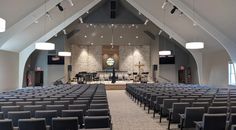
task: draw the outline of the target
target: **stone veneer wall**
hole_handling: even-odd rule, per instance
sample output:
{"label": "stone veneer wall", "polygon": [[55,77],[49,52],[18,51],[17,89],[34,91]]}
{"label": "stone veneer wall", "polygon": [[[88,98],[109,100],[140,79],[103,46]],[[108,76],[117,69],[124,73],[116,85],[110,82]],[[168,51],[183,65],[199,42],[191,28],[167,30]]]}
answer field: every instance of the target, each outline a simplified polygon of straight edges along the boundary
{"label": "stone veneer wall", "polygon": [[[72,44],[71,46],[72,56],[71,58],[72,72],[71,76],[74,77],[76,73],[83,71],[91,72],[102,71],[102,46],[95,46],[97,45],[92,46],[80,45]],[[120,71],[137,72],[138,72],[138,67],[134,66],[140,62],[146,66],[143,67],[143,71],[147,71],[150,72],[150,46],[146,45],[142,45],[144,46],[119,46],[119,57],[120,55],[119,67]]]}

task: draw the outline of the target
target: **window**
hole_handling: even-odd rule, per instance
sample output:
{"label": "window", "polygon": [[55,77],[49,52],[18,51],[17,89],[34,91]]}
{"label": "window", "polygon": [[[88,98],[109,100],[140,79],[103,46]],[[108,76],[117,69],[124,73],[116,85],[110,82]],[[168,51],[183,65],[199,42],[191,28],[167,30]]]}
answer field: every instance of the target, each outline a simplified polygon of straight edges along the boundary
{"label": "window", "polygon": [[228,65],[228,80],[229,78],[228,82],[229,80],[229,85],[236,85],[236,79],[235,81],[236,77],[235,78],[236,75],[235,70],[236,64],[233,64],[231,61]]}

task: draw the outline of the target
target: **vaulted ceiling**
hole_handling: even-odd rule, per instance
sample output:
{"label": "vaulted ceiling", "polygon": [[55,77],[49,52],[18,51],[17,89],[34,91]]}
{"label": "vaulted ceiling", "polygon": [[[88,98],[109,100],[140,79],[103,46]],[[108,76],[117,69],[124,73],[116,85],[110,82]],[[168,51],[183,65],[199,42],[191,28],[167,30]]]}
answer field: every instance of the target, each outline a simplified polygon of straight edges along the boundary
{"label": "vaulted ceiling", "polygon": [[[236,26],[234,25],[236,22],[236,0],[195,0],[193,8],[193,0],[182,0],[178,2],[174,0],[169,0],[169,3],[164,10],[161,7],[165,0],[120,0],[125,3],[125,7],[134,7],[128,9],[138,16],[138,11],[143,12],[144,15],[151,20],[154,18],[158,20],[158,22],[152,22],[162,29],[173,38],[181,38],[182,42],[187,41],[199,40],[204,41],[206,45],[205,49],[199,51],[202,53],[214,52],[220,50],[225,50],[221,42],[225,40],[212,34],[212,30],[208,30],[201,25],[193,26],[193,21],[185,11],[189,9],[202,18],[199,20],[196,16],[196,21],[201,23],[202,19],[213,27],[222,34],[230,41],[236,44]],[[105,1],[106,0],[72,0],[75,6],[71,6],[67,0],[0,0],[0,17],[6,19],[7,23],[7,31],[4,33],[0,33],[0,49],[16,52],[20,52],[37,41],[46,41],[76,20],[90,10]],[[173,4],[176,4],[180,11],[184,12],[183,16],[179,16],[178,11],[171,16],[170,11],[173,7]],[[56,5],[59,3],[65,8],[63,12],[59,11]],[[52,21],[44,14],[48,11],[52,17]],[[184,3],[184,8],[180,5]],[[38,20],[38,24],[34,22]],[[179,42],[181,40],[175,39]],[[141,20],[144,20],[142,16]],[[172,31],[168,31],[169,28]]]}

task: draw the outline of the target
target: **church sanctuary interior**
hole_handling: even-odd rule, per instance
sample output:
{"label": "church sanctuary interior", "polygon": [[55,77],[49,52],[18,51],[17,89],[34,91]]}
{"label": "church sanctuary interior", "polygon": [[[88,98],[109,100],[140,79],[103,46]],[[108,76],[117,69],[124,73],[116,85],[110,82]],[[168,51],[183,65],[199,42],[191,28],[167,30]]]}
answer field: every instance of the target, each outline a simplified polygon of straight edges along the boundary
{"label": "church sanctuary interior", "polygon": [[236,130],[236,7],[236,0],[0,0],[0,130]]}

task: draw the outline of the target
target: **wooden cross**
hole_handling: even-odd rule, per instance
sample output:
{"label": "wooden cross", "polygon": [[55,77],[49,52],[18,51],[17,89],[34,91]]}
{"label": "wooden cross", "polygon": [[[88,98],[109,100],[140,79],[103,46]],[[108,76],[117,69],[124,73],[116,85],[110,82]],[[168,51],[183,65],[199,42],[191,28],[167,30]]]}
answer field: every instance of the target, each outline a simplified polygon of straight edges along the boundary
{"label": "wooden cross", "polygon": [[143,68],[144,64],[141,64],[140,60],[139,63],[134,66],[137,66],[139,70],[139,74],[140,76],[141,68],[142,66]]}

